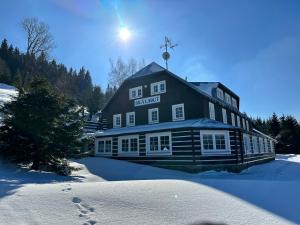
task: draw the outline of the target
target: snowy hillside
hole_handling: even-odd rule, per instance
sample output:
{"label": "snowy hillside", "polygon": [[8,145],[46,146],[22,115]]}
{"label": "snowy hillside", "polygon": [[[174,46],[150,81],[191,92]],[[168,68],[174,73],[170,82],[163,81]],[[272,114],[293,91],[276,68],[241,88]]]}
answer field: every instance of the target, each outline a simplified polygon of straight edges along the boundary
{"label": "snowy hillside", "polygon": [[160,224],[204,224],[204,222],[212,222],[230,224],[300,224],[300,194],[300,156],[288,155],[290,156],[278,156],[276,161],[266,164],[253,167],[240,174],[209,172],[198,174],[189,174],[182,172],[167,170],[120,161],[100,158],[86,158],[73,163],[73,165],[81,169],[68,178],[55,175],[51,173],[41,173],[17,169],[4,163],[0,164],[0,212],[1,224],[83,224],[87,225],[92,224]]}
{"label": "snowy hillside", "polygon": [[16,96],[18,92],[17,91],[15,87],[2,83],[0,83],[0,105],[11,100],[11,97]]}

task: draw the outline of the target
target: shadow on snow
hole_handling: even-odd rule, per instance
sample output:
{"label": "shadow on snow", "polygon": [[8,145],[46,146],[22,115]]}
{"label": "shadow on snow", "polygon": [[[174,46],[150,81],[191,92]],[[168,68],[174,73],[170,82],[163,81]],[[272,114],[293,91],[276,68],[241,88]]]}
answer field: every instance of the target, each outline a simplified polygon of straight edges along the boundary
{"label": "shadow on snow", "polygon": [[170,179],[175,179],[189,181],[205,185],[229,194],[280,216],[295,223],[300,224],[299,210],[300,208],[300,199],[299,195],[300,185],[300,163],[292,161],[295,155],[278,155],[275,161],[251,167],[238,174],[223,172],[218,172],[210,171],[197,174],[193,174],[177,171],[164,169],[122,161],[99,158],[97,157],[78,160],[79,163],[84,164],[91,173],[101,177],[106,180],[111,181],[141,180]]}

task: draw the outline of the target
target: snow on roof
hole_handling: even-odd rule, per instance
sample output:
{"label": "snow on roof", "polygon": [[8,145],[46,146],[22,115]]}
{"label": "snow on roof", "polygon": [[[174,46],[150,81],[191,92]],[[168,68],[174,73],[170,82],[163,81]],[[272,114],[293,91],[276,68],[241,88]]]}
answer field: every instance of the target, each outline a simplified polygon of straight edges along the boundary
{"label": "snow on roof", "polygon": [[158,72],[163,71],[166,69],[164,68],[158,64],[154,62],[153,62],[151,63],[134,74],[127,79],[129,79],[143,76]]}
{"label": "snow on roof", "polygon": [[277,141],[277,140],[259,131],[253,128],[253,130],[254,132],[266,137],[275,141]]}
{"label": "snow on roof", "polygon": [[194,119],[181,121],[171,122],[166,122],[157,124],[145,125],[141,125],[130,127],[114,128],[99,132],[96,133],[96,137],[126,134],[144,132],[150,132],[155,131],[172,129],[181,128],[192,128],[213,129],[239,129],[239,128],[213,120],[204,118],[200,119]]}
{"label": "snow on roof", "polygon": [[188,82],[194,85],[198,88],[211,96],[212,96],[212,90],[217,87],[218,87],[219,83],[217,82]]}

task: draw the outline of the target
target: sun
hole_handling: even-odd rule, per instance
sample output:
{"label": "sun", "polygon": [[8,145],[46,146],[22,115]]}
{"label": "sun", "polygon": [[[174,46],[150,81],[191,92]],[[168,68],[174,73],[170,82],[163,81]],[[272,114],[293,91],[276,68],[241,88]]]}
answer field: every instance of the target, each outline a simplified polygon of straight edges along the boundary
{"label": "sun", "polygon": [[131,33],[127,27],[121,27],[119,31],[119,38],[124,41],[126,41],[130,39],[131,35]]}

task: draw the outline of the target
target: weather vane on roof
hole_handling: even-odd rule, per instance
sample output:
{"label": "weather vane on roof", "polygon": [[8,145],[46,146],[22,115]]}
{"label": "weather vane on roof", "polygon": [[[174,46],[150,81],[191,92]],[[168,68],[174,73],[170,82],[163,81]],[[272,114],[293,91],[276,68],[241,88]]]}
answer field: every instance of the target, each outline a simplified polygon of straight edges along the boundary
{"label": "weather vane on roof", "polygon": [[172,44],[171,39],[165,36],[165,42],[160,46],[161,50],[163,47],[165,51],[163,52],[162,56],[165,61],[166,65],[166,69],[168,70],[168,61],[170,57],[170,53],[168,52],[168,48],[172,49],[177,46],[179,45],[177,44],[172,45],[174,44]]}

